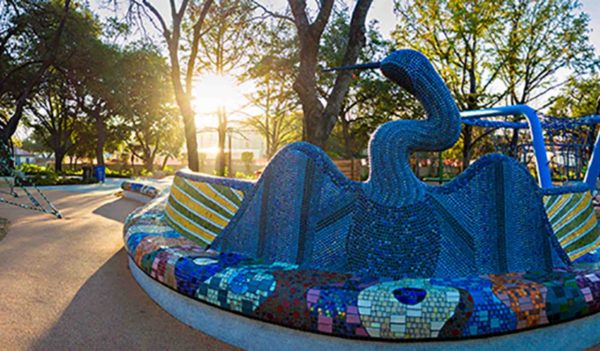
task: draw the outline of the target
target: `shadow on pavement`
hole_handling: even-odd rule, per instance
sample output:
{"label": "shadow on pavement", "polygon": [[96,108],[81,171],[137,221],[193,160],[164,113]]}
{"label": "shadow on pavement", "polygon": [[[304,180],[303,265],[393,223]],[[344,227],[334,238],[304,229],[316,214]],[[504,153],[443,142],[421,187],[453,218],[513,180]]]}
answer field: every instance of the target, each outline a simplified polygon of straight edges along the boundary
{"label": "shadow on pavement", "polygon": [[94,273],[78,291],[66,309],[53,326],[34,345],[33,349],[39,350],[58,349],[118,349],[139,350],[190,349],[217,350],[232,349],[231,347],[186,326],[173,318],[148,298],[131,276],[127,266],[127,255],[122,248]]}
{"label": "shadow on pavement", "polygon": [[[123,223],[128,214],[136,208],[143,205],[136,201],[122,197],[118,197],[113,201],[105,204],[95,209],[92,213],[110,219]],[[123,204],[123,207],[118,205]],[[127,209],[125,212],[123,208]]]}

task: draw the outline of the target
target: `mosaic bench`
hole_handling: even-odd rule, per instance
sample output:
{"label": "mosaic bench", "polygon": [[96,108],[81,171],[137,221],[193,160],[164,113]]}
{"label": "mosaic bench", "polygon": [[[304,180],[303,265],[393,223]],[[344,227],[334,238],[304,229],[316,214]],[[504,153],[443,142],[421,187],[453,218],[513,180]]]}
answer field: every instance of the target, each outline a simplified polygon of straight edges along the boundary
{"label": "mosaic bench", "polygon": [[121,184],[121,188],[123,192],[123,196],[139,202],[145,203],[149,202],[153,198],[157,197],[160,192],[158,188],[152,185],[146,183],[134,181],[123,181]]}
{"label": "mosaic bench", "polygon": [[[485,155],[447,185],[434,187],[422,183],[411,172],[407,157],[413,150],[442,150],[456,143],[460,129],[458,111],[445,85],[423,55],[410,50],[399,50],[381,63],[382,73],[415,95],[426,109],[428,120],[386,122],[370,138],[370,178],[365,182],[354,182],[345,177],[321,149],[306,143],[292,143],[277,153],[256,182],[213,177],[179,170],[168,192],[162,193],[126,218],[124,239],[132,274],[145,291],[160,305],[183,322],[234,345],[252,349],[312,349],[316,348],[381,349],[395,348],[399,342],[412,341],[410,348],[453,349],[475,346],[484,349],[506,349],[525,345],[535,349],[580,349],[600,343],[600,235],[588,188],[584,184],[541,190],[529,172],[514,160],[500,155]],[[459,343],[432,342],[460,339]]]}
{"label": "mosaic bench", "polygon": [[[181,201],[180,194],[172,188],[171,193],[160,196],[128,217],[124,232],[126,247],[133,264],[150,277],[180,294],[222,309],[265,321],[297,329],[350,338],[385,340],[428,339],[447,339],[494,335],[559,323],[600,312],[600,252],[593,250],[575,260],[573,265],[545,272],[535,271],[448,278],[396,279],[330,272],[313,269],[299,269],[299,265],[282,262],[266,263],[234,253],[218,253],[181,234],[172,223],[174,210],[170,210],[169,202]],[[182,172],[175,177],[174,186],[188,183],[188,190],[226,187],[230,182],[230,190],[244,194],[253,184],[239,181],[216,180],[187,172]],[[546,197],[550,215],[559,214],[552,205],[568,204],[563,193]],[[584,193],[567,193],[566,197],[575,194],[570,200],[585,197]]]}

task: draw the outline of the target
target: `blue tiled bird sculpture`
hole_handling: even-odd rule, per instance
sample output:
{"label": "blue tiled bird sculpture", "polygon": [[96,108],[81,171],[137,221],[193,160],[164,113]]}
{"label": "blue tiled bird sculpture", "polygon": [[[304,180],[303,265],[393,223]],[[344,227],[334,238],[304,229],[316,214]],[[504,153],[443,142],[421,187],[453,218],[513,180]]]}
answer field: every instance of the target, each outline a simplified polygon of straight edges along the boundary
{"label": "blue tiled bird sculpture", "polygon": [[483,156],[451,182],[443,186],[429,186],[415,177],[408,162],[411,152],[446,150],[457,142],[460,132],[459,112],[449,90],[428,59],[418,51],[403,49],[392,53],[378,64],[383,75],[413,95],[424,107],[426,118],[419,120],[398,120],[385,123],[374,132],[369,143],[370,173],[367,182],[355,182],[346,178],[320,148],[302,142],[290,144],[274,156],[230,223],[211,246],[218,251],[233,252],[268,262],[290,262],[302,267],[394,278],[407,277],[447,277],[546,269],[568,265],[569,260],[559,246],[546,217],[540,190],[527,170],[513,159],[499,155]]}

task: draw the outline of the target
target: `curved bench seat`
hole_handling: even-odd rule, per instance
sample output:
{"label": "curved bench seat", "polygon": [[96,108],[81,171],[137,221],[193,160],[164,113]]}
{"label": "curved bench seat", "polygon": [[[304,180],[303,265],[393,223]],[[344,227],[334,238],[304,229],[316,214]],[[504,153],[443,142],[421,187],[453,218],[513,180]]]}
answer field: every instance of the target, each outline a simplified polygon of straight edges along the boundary
{"label": "curved bench seat", "polygon": [[133,264],[154,280],[182,295],[230,312],[296,329],[350,338],[381,340],[450,339],[483,336],[506,333],[555,324],[594,314],[600,311],[600,252],[593,251],[579,259],[583,263],[546,272],[523,272],[455,278],[397,279],[364,276],[299,268],[295,264],[276,262],[267,264],[235,254],[219,253],[204,248],[179,234],[165,219],[167,197],[165,193],[128,217],[124,231],[124,240]]}

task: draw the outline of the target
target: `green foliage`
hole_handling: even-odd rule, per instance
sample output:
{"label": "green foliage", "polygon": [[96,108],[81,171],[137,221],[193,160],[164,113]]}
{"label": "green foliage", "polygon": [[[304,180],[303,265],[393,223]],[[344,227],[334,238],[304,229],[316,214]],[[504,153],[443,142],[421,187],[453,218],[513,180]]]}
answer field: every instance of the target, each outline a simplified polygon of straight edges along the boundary
{"label": "green foliage", "polygon": [[139,44],[126,49],[119,63],[119,71],[122,78],[118,87],[120,94],[114,106],[120,117],[118,126],[127,133],[125,139],[129,151],[137,157],[143,160],[146,170],[152,173],[155,159],[159,153],[173,157],[178,157],[183,143],[183,133],[178,111],[173,104],[173,98],[167,64],[155,47]]}
{"label": "green foliage", "polygon": [[21,185],[27,186],[32,185],[40,186],[61,185],[88,184],[98,183],[96,179],[83,179],[82,177],[70,175],[66,176],[64,173],[57,173],[52,168],[31,164],[22,164],[17,167],[17,171],[24,173],[27,176],[23,178],[23,182]]}
{"label": "green foliage", "polygon": [[146,177],[151,177],[153,176],[153,172],[146,169],[142,169],[140,172],[140,175]]}
{"label": "green foliage", "polygon": [[239,179],[254,180],[257,178],[255,174],[251,174],[249,173],[247,174],[243,172],[239,172],[239,171],[235,173],[235,178]]}
{"label": "green foliage", "polygon": [[241,157],[241,161],[248,164],[253,162],[254,158],[254,153],[252,152],[242,152]]}
{"label": "green foliage", "polygon": [[297,95],[293,91],[292,85],[298,66],[297,40],[293,26],[288,21],[277,19],[269,19],[259,24],[254,40],[254,45],[249,53],[250,67],[241,77],[245,80],[253,80],[256,90],[247,97],[253,107],[259,109],[260,113],[249,117],[244,121],[244,125],[256,130],[264,139],[266,147],[265,156],[270,159],[280,148],[290,143],[301,139],[302,123],[302,117],[299,111],[300,107]]}
{"label": "green foliage", "polygon": [[[413,119],[423,115],[423,111],[417,101],[405,91],[382,76],[378,70],[356,71],[352,77],[349,91],[344,100],[338,116],[338,122],[334,128],[328,143],[328,152],[335,157],[348,158],[359,157],[367,147],[370,135],[381,124],[394,119]],[[335,11],[322,39],[321,48],[321,57],[323,67],[331,67],[338,66],[342,61],[345,48],[347,44],[350,24],[347,8],[343,7]],[[360,55],[360,62],[378,61],[394,50],[392,43],[384,39],[381,35],[376,20],[367,25],[366,38],[366,43]],[[327,91],[334,83],[334,75],[326,73],[319,76],[319,82],[322,91]]]}
{"label": "green foliage", "polygon": [[25,163],[20,165],[16,167],[18,171],[22,172],[28,175],[32,175],[36,174],[41,175],[52,175],[55,173],[53,169],[48,167],[38,165],[34,164]]}
{"label": "green foliage", "polygon": [[161,171],[165,176],[169,175],[173,175],[177,172],[176,171],[173,167],[167,166],[165,166]]}
{"label": "green foliage", "polygon": [[600,95],[600,79],[597,75],[588,78],[572,77],[566,85],[561,90],[557,97],[554,98],[552,106],[548,109],[548,114],[553,116],[574,117],[580,117],[599,114],[598,106]]}
{"label": "green foliage", "polygon": [[106,177],[111,178],[130,178],[133,176],[132,171],[131,169],[114,169],[107,167],[105,171],[105,173]]}
{"label": "green foliage", "polygon": [[430,58],[449,86],[461,109],[471,109],[491,106],[501,101],[512,103],[527,103],[554,88],[553,77],[560,68],[568,68],[581,72],[596,68],[598,63],[589,40],[589,17],[581,11],[580,0],[544,0],[532,2],[527,0],[478,1],[439,0],[396,0],[396,12],[401,18],[393,35],[398,47],[407,46],[420,50]]}

